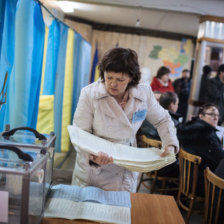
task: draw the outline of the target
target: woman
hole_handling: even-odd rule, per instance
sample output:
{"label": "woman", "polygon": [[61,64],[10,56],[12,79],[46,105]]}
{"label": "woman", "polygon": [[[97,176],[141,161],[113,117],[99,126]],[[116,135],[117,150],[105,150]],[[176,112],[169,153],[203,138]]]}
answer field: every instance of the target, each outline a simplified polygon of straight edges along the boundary
{"label": "woman", "polygon": [[154,77],[151,83],[151,87],[153,91],[158,91],[162,93],[167,91],[174,92],[174,89],[171,80],[169,78],[170,71],[168,67],[163,66],[158,69],[156,77]]}
{"label": "woman", "polygon": [[[138,130],[145,118],[157,127],[163,141],[163,145],[165,149],[163,156],[165,156],[169,151],[178,150],[178,141],[175,134],[175,129],[168,113],[157,103],[149,86],[142,85],[138,85],[140,78],[140,73],[137,55],[135,51],[129,49],[119,48],[115,48],[108,51],[104,56],[99,65],[100,73],[100,79],[84,88],[82,90],[74,117],[73,124],[88,132],[113,142],[124,144],[132,146],[136,146],[136,140],[135,136]],[[80,151],[76,147],[77,153],[76,163],[73,175],[73,179],[72,184],[83,186],[91,185],[96,186],[105,190],[123,191],[123,190],[135,192],[136,191],[138,172],[132,172],[122,167],[113,164],[113,158],[101,152],[97,157]]]}
{"label": "woman", "polygon": [[184,125],[178,128],[177,132],[180,143],[183,148],[190,153],[200,156],[203,159],[199,167],[198,181],[197,194],[202,196],[204,193],[204,170],[207,166],[214,172],[219,163],[224,157],[224,151],[222,148],[222,144],[216,133],[217,129],[216,128],[220,116],[219,111],[216,105],[212,104],[206,104],[199,109],[198,118],[188,122]]}

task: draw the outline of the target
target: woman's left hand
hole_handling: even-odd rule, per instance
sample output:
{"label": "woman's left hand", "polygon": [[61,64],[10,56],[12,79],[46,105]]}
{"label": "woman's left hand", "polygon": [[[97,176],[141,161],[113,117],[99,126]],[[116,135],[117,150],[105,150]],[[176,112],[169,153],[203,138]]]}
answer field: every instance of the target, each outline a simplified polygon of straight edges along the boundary
{"label": "woman's left hand", "polygon": [[166,154],[173,153],[175,152],[175,147],[171,145],[167,146],[166,145],[164,152],[159,156],[164,157],[168,155]]}

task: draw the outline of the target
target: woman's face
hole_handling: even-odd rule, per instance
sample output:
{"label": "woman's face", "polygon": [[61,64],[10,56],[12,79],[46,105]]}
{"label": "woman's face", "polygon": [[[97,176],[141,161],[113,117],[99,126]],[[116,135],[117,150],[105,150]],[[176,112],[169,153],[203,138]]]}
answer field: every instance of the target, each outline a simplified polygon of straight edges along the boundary
{"label": "woman's face", "polygon": [[132,81],[132,77],[131,79],[128,74],[124,73],[106,72],[104,72],[104,76],[106,89],[109,93],[111,95],[115,97],[123,97],[123,95],[125,92],[129,83]]}
{"label": "woman's face", "polygon": [[161,80],[165,83],[167,83],[169,79],[169,73],[164,74],[161,78]]}
{"label": "woman's face", "polygon": [[211,107],[204,112],[204,114],[200,114],[199,117],[202,121],[203,120],[208,123],[214,127],[216,127],[218,123],[219,117],[219,115],[220,117],[219,112],[217,108],[212,106],[213,107]]}

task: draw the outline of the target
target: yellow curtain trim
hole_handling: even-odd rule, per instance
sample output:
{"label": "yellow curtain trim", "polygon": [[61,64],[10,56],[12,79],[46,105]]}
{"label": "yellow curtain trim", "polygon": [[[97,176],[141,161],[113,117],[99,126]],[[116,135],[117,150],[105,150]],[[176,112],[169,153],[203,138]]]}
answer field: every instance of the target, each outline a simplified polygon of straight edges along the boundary
{"label": "yellow curtain trim", "polygon": [[61,143],[61,152],[65,152],[69,151],[69,147],[70,143],[67,127],[70,123],[71,119],[72,97],[73,89],[73,72],[74,44],[74,31],[70,29],[69,28],[68,33],[67,49],[66,53],[65,72],[64,87],[63,102],[62,121]]}

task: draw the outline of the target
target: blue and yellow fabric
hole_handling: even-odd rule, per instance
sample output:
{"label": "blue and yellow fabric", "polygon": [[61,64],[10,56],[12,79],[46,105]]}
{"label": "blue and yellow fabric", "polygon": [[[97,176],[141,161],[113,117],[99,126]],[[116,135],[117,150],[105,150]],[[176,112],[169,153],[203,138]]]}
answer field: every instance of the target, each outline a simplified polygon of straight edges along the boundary
{"label": "blue and yellow fabric", "polygon": [[37,126],[37,130],[42,133],[49,133],[54,130],[54,102],[55,86],[55,82],[57,63],[58,62],[57,58],[59,47],[58,48],[59,42],[59,32],[60,26],[56,20],[52,20],[51,26],[45,26],[45,33],[44,50],[41,81],[40,95],[39,106]]}
{"label": "blue and yellow fabric", "polygon": [[7,85],[7,102],[2,108],[0,112],[0,131],[3,131],[5,124],[10,124],[11,128],[22,126],[27,126],[38,129],[42,133],[47,133],[54,131],[57,137],[56,144],[56,150],[59,152],[68,152],[70,143],[67,129],[67,125],[71,123],[78,99],[81,88],[88,84],[90,63],[91,45],[83,39],[81,35],[77,33],[64,24],[55,19],[47,26],[44,21],[40,5],[34,0],[0,0],[0,31],[2,31],[0,35],[0,88],[2,87],[4,80],[5,73],[8,72],[9,78]]}
{"label": "blue and yellow fabric", "polygon": [[[91,45],[83,39],[81,35],[75,32],[63,24],[55,20],[46,30],[45,35],[45,48],[43,62],[41,92],[38,117],[37,128],[38,131],[44,133],[49,133],[50,131],[54,131],[57,137],[55,148],[57,152],[68,152],[70,147],[70,142],[67,127],[71,122],[75,108],[76,107],[80,91],[83,86],[88,84],[89,74],[90,57]],[[55,68],[47,72],[48,67],[45,63],[49,62]],[[54,42],[55,47],[51,47]],[[51,33],[55,34],[51,37]],[[51,41],[53,37],[55,41]],[[54,53],[55,57],[52,57]]]}
{"label": "blue and yellow fabric", "polygon": [[93,58],[92,67],[91,72],[90,83],[95,82],[98,78],[99,80],[100,74],[100,72],[98,66],[98,59],[99,61],[98,56],[98,44],[96,44],[96,46]]}
{"label": "blue and yellow fabric", "polygon": [[35,128],[36,124],[38,107],[42,62],[44,35],[44,25],[40,8],[38,2],[27,0],[1,0],[5,2],[4,27],[3,29],[1,51],[0,66],[0,86],[2,86],[2,80],[7,70],[8,71],[9,77],[7,92],[7,102],[0,112],[0,131],[3,131],[4,125],[9,123],[11,127],[26,126]]}

